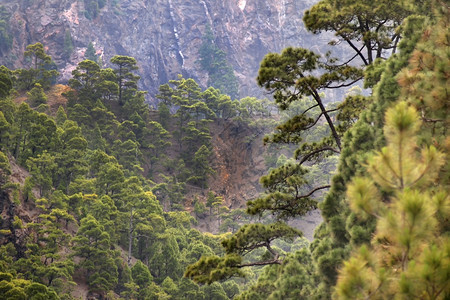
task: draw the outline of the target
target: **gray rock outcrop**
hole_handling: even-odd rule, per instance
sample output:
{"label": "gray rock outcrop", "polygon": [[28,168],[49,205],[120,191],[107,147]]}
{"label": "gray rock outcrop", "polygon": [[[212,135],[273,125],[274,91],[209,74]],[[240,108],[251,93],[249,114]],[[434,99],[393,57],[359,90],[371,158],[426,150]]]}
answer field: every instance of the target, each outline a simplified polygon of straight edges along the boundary
{"label": "gray rock outcrop", "polygon": [[[0,5],[4,5],[11,14],[10,22],[10,32],[14,38],[11,50],[0,58],[0,63],[15,68],[27,65],[22,56],[26,46],[36,42],[42,42],[57,64],[61,74],[60,82],[66,81],[78,62],[82,61],[88,44],[92,42],[98,54],[106,66],[111,57],[117,54],[133,56],[138,60],[141,78],[141,88],[149,91],[149,99],[153,98],[159,86],[180,74],[193,78],[205,87],[208,76],[198,65],[198,52],[206,26],[210,25],[216,37],[216,44],[227,53],[227,58],[233,67],[240,84],[240,96],[256,95],[261,96],[264,92],[256,86],[255,80],[261,59],[269,52],[277,52],[288,46],[312,47],[318,40],[305,31],[301,18],[304,10],[313,4],[313,0],[229,0],[225,1],[213,0],[108,0],[96,17],[90,20],[85,15],[84,0],[1,0]],[[73,46],[73,52],[69,56],[65,55],[64,41],[69,31]]]}

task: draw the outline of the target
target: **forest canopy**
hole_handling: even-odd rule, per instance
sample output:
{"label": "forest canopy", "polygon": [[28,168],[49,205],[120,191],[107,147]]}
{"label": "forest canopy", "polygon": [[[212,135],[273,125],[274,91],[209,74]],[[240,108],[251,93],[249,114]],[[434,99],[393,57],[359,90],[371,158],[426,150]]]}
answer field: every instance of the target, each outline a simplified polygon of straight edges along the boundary
{"label": "forest canopy", "polygon": [[[211,87],[204,89],[192,78],[180,75],[159,87],[155,107],[147,105],[146,92],[140,89],[139,62],[131,56],[116,55],[101,65],[91,43],[88,58],[78,63],[66,85],[57,84],[57,66],[41,42],[26,46],[27,66],[13,70],[0,66],[0,294],[7,299],[74,299],[84,285],[83,295],[98,299],[340,299],[395,298],[446,299],[450,297],[450,245],[449,88],[450,10],[445,1],[320,1],[305,12],[304,23],[310,33],[333,32],[332,50],[325,54],[302,47],[292,47],[264,56],[256,81],[274,99],[238,98],[237,80],[211,30],[206,28],[201,44],[199,66],[209,75]],[[215,190],[211,183],[224,166],[218,165],[219,158],[229,164],[233,157],[220,158],[215,137],[236,138],[247,135],[240,143],[249,154],[255,138],[265,134],[261,152],[267,171],[260,179],[261,192],[246,203],[246,209],[234,207],[226,192]],[[316,228],[313,240],[308,241],[293,222],[319,208],[324,221]],[[0,5],[0,54],[11,46],[6,11]],[[86,18],[95,19],[106,1],[84,1]],[[201,232],[202,224],[209,224],[216,234]],[[350,56],[338,59],[333,56],[344,48]],[[72,37],[66,36],[68,50]]]}

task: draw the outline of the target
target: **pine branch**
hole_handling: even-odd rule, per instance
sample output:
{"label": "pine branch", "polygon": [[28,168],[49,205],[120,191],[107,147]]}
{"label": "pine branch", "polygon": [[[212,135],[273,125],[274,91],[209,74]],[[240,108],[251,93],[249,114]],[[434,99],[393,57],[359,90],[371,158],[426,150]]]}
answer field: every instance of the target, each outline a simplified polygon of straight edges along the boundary
{"label": "pine branch", "polygon": [[[349,63],[353,61],[358,55],[359,57],[358,51],[356,54],[345,62],[341,64],[337,65],[330,65],[326,63],[322,63],[326,66],[329,67],[341,67],[349,65]],[[358,50],[361,51],[364,49],[365,45],[364,45]]]}
{"label": "pine branch", "polygon": [[303,127],[303,131],[308,130],[315,126],[324,114],[323,112],[319,114],[319,115],[313,123],[308,126],[304,128]]}
{"label": "pine branch", "polygon": [[442,122],[446,122],[446,120],[440,119],[433,119],[422,117],[421,116],[421,120],[428,123],[435,123]]}
{"label": "pine branch", "polygon": [[[249,246],[243,247],[240,250],[241,254],[244,256],[246,255],[252,251],[258,248],[265,247],[263,246],[267,247],[267,242],[265,241],[263,242],[254,244]],[[273,240],[280,237],[276,237],[271,240]]]}
{"label": "pine branch", "polygon": [[323,185],[325,186],[321,186],[314,189],[309,192],[308,194],[299,196],[296,198],[299,199],[306,198],[310,196],[317,191],[320,190],[324,189],[329,188],[332,186],[330,185]]}
{"label": "pine branch", "polygon": [[339,149],[341,149],[341,144],[340,139],[339,137],[332,121],[324,106],[321,98],[317,91],[318,90],[312,89],[312,95],[314,99],[319,106],[326,119],[326,120],[334,138]]}
{"label": "pine branch", "polygon": [[301,115],[303,115],[310,110],[320,105],[316,104],[312,106],[307,109],[300,114]]}
{"label": "pine branch", "polygon": [[299,163],[300,165],[304,163],[306,161],[312,156],[321,152],[326,151],[330,151],[334,152],[338,154],[341,152],[333,148],[329,147],[324,147],[326,148],[322,148],[309,153],[305,156],[303,157]]}
{"label": "pine branch", "polygon": [[399,33],[397,36],[397,34],[393,36],[393,39],[394,43],[392,48],[393,50],[392,49],[392,54],[395,54],[397,49],[397,47],[401,37]]}
{"label": "pine branch", "polygon": [[364,76],[361,76],[356,79],[348,83],[344,83],[339,85],[333,86],[326,86],[327,88],[332,89],[336,89],[344,87],[347,87],[352,85],[364,78]]}
{"label": "pine branch", "polygon": [[293,209],[296,205],[296,204],[292,202],[298,202],[302,199],[309,198],[311,195],[320,190],[329,188],[332,186],[330,185],[323,185],[325,186],[320,186],[315,188],[308,193],[309,194],[300,195],[296,195],[294,199],[287,204],[281,206],[278,202],[273,208],[265,208],[262,210],[277,211],[286,211],[291,214],[292,214]]}
{"label": "pine branch", "polygon": [[[348,43],[350,47],[354,49],[359,57],[361,58],[363,62],[366,66],[370,64],[366,59],[360,50],[355,46],[349,38],[345,37],[342,38]],[[364,47],[361,48],[361,49],[362,50]]]}
{"label": "pine branch", "polygon": [[238,265],[235,267],[240,268],[252,266],[263,266],[268,265],[277,264],[281,265],[283,261],[282,261],[278,259],[273,259],[273,260],[258,262],[247,263]]}

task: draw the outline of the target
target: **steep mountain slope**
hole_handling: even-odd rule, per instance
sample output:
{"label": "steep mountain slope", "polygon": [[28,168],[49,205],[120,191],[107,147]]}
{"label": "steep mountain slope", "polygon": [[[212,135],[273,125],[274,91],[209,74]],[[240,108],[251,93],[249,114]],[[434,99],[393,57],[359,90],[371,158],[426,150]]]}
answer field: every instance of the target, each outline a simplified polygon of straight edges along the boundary
{"label": "steep mountain slope", "polygon": [[115,54],[134,56],[139,61],[142,89],[149,91],[150,98],[154,96],[159,85],[175,78],[177,74],[182,74],[186,77],[191,77],[205,86],[207,81],[207,74],[201,70],[198,62],[198,52],[206,26],[210,26],[215,36],[217,45],[227,53],[227,59],[232,65],[240,84],[240,96],[261,94],[255,83],[255,79],[260,61],[266,53],[279,51],[287,46],[300,44],[314,46],[319,40],[310,41],[301,20],[303,10],[311,5],[311,1],[278,0],[272,1],[248,0],[213,1],[157,0],[150,1],[138,0],[109,0],[97,11],[90,9],[86,4],[98,1],[51,0],[24,1],[3,0],[1,5],[5,6],[8,13],[10,34],[13,38],[11,49],[5,53],[0,53],[0,63],[15,68],[26,63],[22,58],[26,46],[31,43],[42,42],[62,73],[61,81],[67,80],[78,62],[82,61],[88,45],[91,41],[97,53],[105,64]]}
{"label": "steep mountain slope", "polygon": [[[15,268],[21,268],[22,264],[13,262],[17,260],[26,261],[23,265],[25,270],[29,269],[29,260],[37,258],[38,262],[33,269],[35,273],[47,270],[48,264],[37,250],[29,251],[28,245],[30,241],[46,249],[49,249],[48,230],[53,223],[59,226],[57,236],[65,239],[64,243],[51,251],[55,256],[48,260],[57,263],[64,259],[69,259],[69,263],[62,263],[68,266],[67,273],[64,278],[77,285],[65,291],[64,283],[56,288],[59,297],[65,293],[85,299],[104,299],[107,289],[100,287],[101,291],[93,287],[82,267],[75,269],[71,267],[73,262],[78,266],[84,259],[78,258],[73,259],[68,256],[76,251],[77,236],[81,233],[81,219],[85,219],[79,214],[84,214],[81,210],[69,208],[71,204],[81,207],[86,199],[91,205],[99,196],[87,190],[76,194],[78,198],[71,202],[67,197],[55,204],[51,201],[57,199],[53,195],[64,195],[63,191],[52,187],[45,196],[40,185],[35,186],[36,173],[32,169],[28,172],[25,165],[18,160],[9,152],[4,139],[2,139],[3,144],[0,148],[0,213],[0,252],[4,250],[9,253],[2,252],[2,261],[8,261],[9,265],[1,264],[1,272],[9,271]],[[243,181],[241,173],[245,173],[249,180],[254,181],[250,186],[253,190],[257,184],[259,173],[263,173],[264,161],[257,156],[257,163],[251,171],[245,161],[252,160],[254,155],[260,155],[261,137],[255,136],[249,142],[248,138],[251,132],[245,122],[240,124],[230,119],[221,123],[220,121],[211,122],[211,128],[212,142],[215,152],[224,159],[218,159],[214,167],[221,170],[211,182],[211,191],[227,199],[226,204],[231,201],[230,192],[224,189],[228,186],[237,186],[234,180]],[[197,237],[214,240],[215,250],[219,247],[218,238],[208,235],[203,235],[190,227],[190,223],[195,221],[188,213],[178,212],[163,212],[158,200],[151,191],[147,191],[137,197],[138,203],[144,203],[147,196],[151,198],[153,202],[145,202],[145,209],[155,209],[161,216],[153,215],[148,211],[142,214],[146,220],[152,220],[156,221],[145,235],[154,234],[164,231],[166,226],[171,226],[170,233],[172,239],[176,231],[174,226],[170,225],[172,221],[182,223],[180,230],[185,230],[180,236],[184,237],[188,235],[187,231],[192,229],[191,233]],[[46,111],[50,116],[43,113],[39,114],[31,109],[27,111],[33,115],[26,118],[35,125],[33,116],[49,121],[45,124],[50,124],[58,125],[51,118],[59,116],[68,105],[67,99],[60,94],[69,88],[63,85],[54,85],[47,92],[48,98]],[[137,262],[131,255],[132,250],[122,243],[123,239],[115,239],[107,248],[114,249],[116,266],[113,270],[117,268],[129,273],[125,261],[131,261],[132,266]],[[14,123],[17,119],[10,119],[11,115],[20,116],[14,108],[19,107],[26,108],[29,101],[26,93],[21,93],[7,99],[0,99],[0,116],[3,117],[3,112],[7,114],[9,120]],[[65,224],[60,224],[54,219],[49,223],[44,223],[47,218],[52,218],[51,213],[61,213],[65,211],[71,216]],[[184,268],[179,265],[181,248],[175,247],[177,258],[171,257],[170,261],[175,263],[179,266],[173,270],[178,275],[171,274],[172,277],[181,278]],[[37,277],[26,277],[52,287],[56,284],[52,276],[48,277],[44,275]],[[115,214],[114,219],[118,224],[128,226],[128,211],[120,216]],[[138,189],[138,184],[120,196],[117,193],[117,205],[110,201],[114,210],[132,190]],[[235,161],[230,158],[226,162],[225,153],[235,152],[237,156],[247,152],[244,162],[240,158]],[[186,208],[189,209],[189,197],[199,192],[193,185],[186,189]],[[129,226],[138,226],[140,214],[136,209]],[[246,187],[239,187],[242,193],[238,197],[238,201],[241,201],[253,193],[247,192]],[[56,135],[34,132],[30,136],[37,138],[44,136],[53,139]],[[114,229],[114,232],[103,235],[109,239],[117,234],[127,232],[120,229]],[[151,240],[153,245],[165,240],[165,236],[161,235]],[[160,254],[159,250],[145,246],[144,249],[153,255]],[[126,292],[123,286],[114,287],[115,295]],[[149,114],[154,118],[158,118],[158,114],[154,110]],[[105,215],[106,206],[100,207],[101,215]],[[176,146],[167,152],[176,155]],[[147,258],[142,260],[151,265],[156,265]],[[111,171],[116,175],[121,172],[121,168]],[[248,148],[259,149],[254,153],[248,152]],[[56,153],[67,153],[67,149],[63,150],[59,149]],[[162,284],[164,274],[156,284]],[[50,166],[49,162],[44,162],[42,166]],[[69,119],[63,124],[73,124]],[[191,299],[184,297],[173,297],[177,299]],[[57,131],[62,134],[65,130],[61,128]],[[177,247],[177,242],[173,239],[172,244]],[[46,144],[57,145],[48,140]],[[61,105],[58,111],[52,108]],[[96,204],[107,204],[102,200]],[[162,261],[162,258],[155,258],[155,261]],[[135,175],[132,180],[140,180]],[[104,195],[104,199],[112,199],[108,196]],[[139,297],[136,299],[149,299],[146,297]],[[133,253],[134,257],[140,259],[137,254]],[[85,183],[94,179],[89,177]],[[133,249],[136,249],[138,243],[133,245]],[[12,109],[9,115],[7,107]],[[249,146],[256,143],[260,146]],[[80,144],[81,140],[77,140],[76,144]],[[226,178],[230,180],[223,181],[222,178]],[[10,275],[7,280],[13,280]],[[48,152],[42,153],[46,157]],[[239,202],[237,206],[243,206]],[[116,283],[120,279],[114,279]],[[40,265],[42,269],[37,270]],[[160,276],[155,274],[154,278]],[[155,269],[157,274],[159,269]],[[72,218],[76,215],[76,219]]]}
{"label": "steep mountain slope", "polygon": [[212,124],[212,140],[214,151],[214,160],[213,167],[217,173],[210,180],[209,186],[224,196],[225,202],[229,208],[245,208],[245,202],[255,197],[263,190],[259,183],[259,178],[266,172],[267,168],[265,164],[263,155],[265,150],[262,144],[262,140],[264,135],[264,131],[256,132],[247,126],[240,126],[232,122],[227,122],[222,121]]}

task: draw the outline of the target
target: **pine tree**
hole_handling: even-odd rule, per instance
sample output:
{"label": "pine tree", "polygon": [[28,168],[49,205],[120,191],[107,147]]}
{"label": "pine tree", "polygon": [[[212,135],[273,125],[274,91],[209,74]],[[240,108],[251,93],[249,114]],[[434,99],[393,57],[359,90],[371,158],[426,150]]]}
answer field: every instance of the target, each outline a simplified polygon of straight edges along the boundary
{"label": "pine tree", "polygon": [[60,299],[56,293],[56,292],[48,288],[44,285],[34,282],[16,277],[9,273],[0,273],[0,291],[2,295],[6,299],[41,299],[56,300]]}
{"label": "pine tree", "polygon": [[[242,268],[252,266],[278,265],[282,264],[282,258],[279,252],[273,248],[273,241],[280,239],[292,242],[294,238],[302,235],[300,231],[290,227],[283,223],[274,223],[269,225],[259,224],[247,224],[243,226],[232,236],[222,241],[222,245],[226,253],[225,257],[211,256],[204,256],[196,263],[188,266],[184,275],[199,283],[211,283],[215,281],[224,280],[234,276],[244,276]],[[262,248],[266,250],[256,261],[244,262],[242,257],[259,248]]]}
{"label": "pine tree", "polygon": [[357,56],[364,65],[371,65],[376,59],[381,57],[385,58],[391,53],[395,53],[401,36],[397,30],[398,27],[402,22],[411,12],[400,2],[394,2],[382,0],[368,1],[343,1],[339,2],[328,0],[322,0],[306,11],[303,20],[307,29],[315,34],[319,34],[323,31],[332,31],[338,39],[330,42],[333,45],[339,45],[341,41],[346,43],[354,51],[349,61],[353,61]]}
{"label": "pine tree", "polygon": [[191,182],[206,189],[207,183],[207,179],[210,174],[214,174],[214,170],[210,167],[210,157],[212,156],[212,152],[207,146],[203,145],[195,152],[194,156],[192,168],[193,176],[189,177],[187,182]]}
{"label": "pine tree", "polygon": [[228,298],[223,288],[219,283],[215,282],[210,285],[204,285],[202,289],[205,295],[205,300],[224,300],[228,299]]}
{"label": "pine tree", "polygon": [[27,93],[30,106],[35,108],[41,105],[42,104],[46,104],[47,102],[47,96],[46,96],[42,87],[39,83],[36,83],[32,89],[28,92]]}
{"label": "pine tree", "polygon": [[[406,298],[417,296],[423,299],[444,299],[450,295],[449,285],[450,281],[449,271],[450,257],[448,252],[450,241],[440,229],[438,214],[446,218],[450,217],[448,206],[450,199],[447,191],[433,186],[438,176],[440,167],[444,164],[445,156],[432,146],[422,149],[419,156],[416,147],[417,132],[420,126],[418,114],[414,108],[410,107],[403,101],[386,112],[386,124],[384,129],[387,145],[379,152],[369,158],[368,167],[369,178],[355,177],[347,189],[351,208],[361,219],[373,215],[377,220],[377,229],[372,241],[372,247],[363,246],[345,263],[341,271],[336,288],[337,296],[342,299],[351,299],[367,297],[388,298],[401,295]],[[389,195],[387,200],[383,193]]]}
{"label": "pine tree", "polygon": [[115,262],[115,253],[111,250],[111,243],[109,235],[105,232],[103,228],[93,216],[89,215],[86,218],[82,219],[77,234],[72,240],[73,248],[73,255],[81,259],[77,266],[77,268],[85,272],[87,280],[90,290],[104,295],[116,285],[118,280],[118,275],[117,266]]}
{"label": "pine tree", "polygon": [[8,96],[13,86],[13,83],[11,78],[11,74],[12,72],[4,66],[2,66],[4,65],[0,66],[0,99],[4,98]]}
{"label": "pine tree", "polygon": [[92,42],[90,42],[87,47],[85,54],[85,58],[87,59],[95,62],[98,63],[98,55],[97,57],[96,52]]}
{"label": "pine tree", "polygon": [[161,283],[168,277],[178,280],[182,277],[182,270],[180,262],[180,253],[178,244],[174,236],[167,233],[159,237],[159,242],[152,245],[152,256],[149,261],[149,268],[151,272],[155,278],[155,282]]}
{"label": "pine tree", "polygon": [[214,35],[209,24],[202,39],[202,43],[199,50],[199,63],[203,70],[207,71],[209,76],[208,85],[209,86],[219,89],[223,93],[228,94],[233,99],[237,98],[239,85],[231,64],[226,61],[226,53],[218,47],[214,40]]}
{"label": "pine tree", "polygon": [[100,5],[98,4],[102,3],[104,6],[104,2],[102,0],[102,2],[98,0],[84,0],[85,12],[85,17],[90,20],[94,19],[98,16]]}
{"label": "pine tree", "polygon": [[99,224],[103,226],[105,231],[109,234],[112,242],[116,241],[118,233],[116,231],[118,222],[118,217],[119,213],[115,204],[111,197],[104,195],[100,197],[96,194],[84,194],[82,200],[80,209],[82,218],[90,214],[96,219],[98,220]]}
{"label": "pine tree", "polygon": [[9,51],[12,46],[13,41],[13,37],[11,34],[9,24],[9,20],[11,16],[11,15],[7,10],[5,6],[1,5],[0,6],[0,55],[4,56],[5,55],[7,51]]}
{"label": "pine tree", "polygon": [[64,54],[65,58],[69,58],[73,51],[73,43],[71,34],[70,30],[66,30],[65,32],[64,41]]}
{"label": "pine tree", "polygon": [[61,127],[67,119],[67,115],[63,107],[64,106],[59,106],[55,117],[56,124]]}
{"label": "pine tree", "polygon": [[[324,151],[339,152],[341,148],[341,137],[337,131],[335,124],[331,118],[330,114],[338,109],[327,110],[321,91],[349,86],[362,79],[362,73],[359,69],[345,64],[341,65],[331,64],[325,61],[321,61],[321,57],[315,53],[306,49],[289,47],[283,50],[282,54],[270,53],[262,61],[257,80],[259,85],[272,93],[279,108],[283,110],[287,109],[292,102],[300,100],[305,96],[311,97],[313,103],[302,113],[295,116],[279,127],[281,132],[274,137],[274,141],[288,143],[300,143],[299,139],[295,137],[313,127],[314,127],[323,116],[331,132],[331,136],[320,143],[306,147],[306,151],[301,150],[295,155],[305,161]],[[305,113],[317,107],[319,114],[313,119]],[[315,77],[316,73],[323,74]]]}
{"label": "pine tree", "polygon": [[[260,181],[267,192],[260,197],[254,200],[247,202],[247,212],[252,215],[262,215],[264,211],[269,211],[279,219],[284,220],[297,216],[306,214],[308,212],[317,208],[317,201],[311,198],[312,192],[306,193],[304,186],[306,182],[305,177],[307,170],[300,165],[294,164],[286,164],[276,169],[270,171],[268,175],[261,177]],[[314,191],[330,187],[326,185],[320,187],[316,187]]]}
{"label": "pine tree", "polygon": [[68,120],[64,122],[62,128],[58,132],[57,142],[58,144],[58,152],[55,153],[55,161],[58,167],[53,180],[56,187],[63,189],[67,193],[70,183],[78,176],[85,173],[86,169],[86,164],[84,156],[87,145],[87,141],[83,136],[80,127],[78,127],[76,122]]}
{"label": "pine tree", "polygon": [[11,134],[10,131],[11,125],[6,119],[3,113],[3,112],[0,111],[0,150],[5,149],[7,149]]}
{"label": "pine tree", "polygon": [[19,69],[14,72],[17,74],[16,86],[20,89],[24,90],[28,90],[32,88],[37,82],[45,89],[49,89],[51,84],[56,78],[60,74],[55,70],[56,66],[52,59],[45,51],[44,46],[40,43],[35,43],[27,46],[24,55],[26,58],[29,57],[31,61],[31,65],[30,69]]}
{"label": "pine tree", "polygon": [[30,172],[33,177],[33,181],[39,186],[40,195],[41,197],[46,196],[53,186],[53,175],[55,174],[57,166],[55,162],[55,157],[48,153],[44,152],[36,157],[30,157],[27,161],[27,165]]}
{"label": "pine tree", "polygon": [[134,58],[126,56],[116,55],[109,61],[117,67],[113,70],[116,75],[116,82],[119,88],[118,100],[120,105],[124,105],[135,93],[137,90],[137,83],[140,78],[139,76],[133,74],[133,71],[138,70],[137,62]]}
{"label": "pine tree", "polygon": [[72,77],[69,81],[69,86],[77,91],[76,99],[74,99],[75,95],[69,94],[69,106],[74,106],[75,103],[79,103],[87,107],[87,108],[91,108],[99,96],[97,88],[97,84],[99,84],[101,71],[99,65],[93,61],[89,60],[84,60],[77,65],[76,69],[72,71]]}
{"label": "pine tree", "polygon": [[9,177],[11,174],[11,168],[10,163],[8,158],[4,153],[0,151],[0,187],[2,186],[9,181]]}
{"label": "pine tree", "polygon": [[320,280],[320,283],[316,285],[314,293],[317,297],[327,299],[331,297],[331,289],[337,279],[337,269],[350,254],[351,249],[370,242],[376,223],[374,218],[360,219],[354,213],[350,211],[345,198],[346,186],[355,175],[363,175],[366,171],[362,164],[365,160],[368,153],[374,149],[380,149],[385,143],[382,130],[385,110],[400,97],[400,91],[396,76],[400,70],[408,65],[408,60],[423,30],[424,17],[415,16],[407,19],[402,28],[405,37],[398,45],[400,52],[383,63],[378,62],[368,67],[365,71],[365,85],[374,86],[373,101],[361,115],[358,121],[344,135],[343,143],[344,147],[341,152],[337,174],[333,177],[330,190],[324,199],[320,206],[324,222],[316,231],[315,240],[311,245],[311,250]]}
{"label": "pine tree", "polygon": [[[324,117],[331,133],[330,137],[326,137],[321,141],[305,145],[297,151],[296,158],[300,159],[300,163],[296,165],[284,165],[277,169],[272,171],[261,179],[262,184],[268,190],[267,194],[253,201],[248,201],[248,213],[261,215],[267,211],[272,213],[280,220],[286,220],[293,217],[303,215],[317,207],[317,202],[310,196],[315,192],[322,189],[329,188],[329,185],[318,186],[307,189],[306,170],[301,164],[319,157],[325,153],[339,152],[341,148],[340,136],[330,116],[335,109],[330,110],[326,108],[320,90],[346,86],[353,83],[362,77],[359,69],[348,66],[332,66],[320,61],[320,56],[308,50],[300,48],[287,48],[280,54],[269,54],[263,59],[258,77],[258,83],[274,94],[274,98],[281,109],[287,109],[293,102],[301,100],[305,96],[311,96],[313,100],[303,113],[292,118],[279,127],[281,132],[272,136],[273,141],[289,143],[299,143],[303,132],[317,125],[320,119]],[[280,252],[274,249],[271,244],[275,239],[280,238],[292,239],[297,236],[302,236],[300,232],[280,222],[269,225],[254,224],[243,227],[223,243],[227,253],[224,258],[214,257],[202,258],[199,262],[188,267],[186,275],[199,282],[210,282],[236,275],[242,275],[241,267],[248,266],[279,264],[283,263]],[[267,249],[267,256],[248,263],[243,263],[241,255],[246,255],[250,251],[259,248]],[[254,104],[251,98],[242,103],[250,113],[259,106]],[[318,112],[314,119],[305,114],[316,107]],[[317,70],[323,71],[323,75],[315,76]]]}
{"label": "pine tree", "polygon": [[144,288],[148,286],[152,280],[152,277],[149,270],[148,269],[141,261],[137,261],[135,265],[131,268],[133,279],[139,286],[139,287]]}
{"label": "pine tree", "polygon": [[39,222],[27,225],[36,230],[36,245],[31,244],[27,246],[32,250],[27,253],[27,257],[20,262],[19,260],[18,265],[22,264],[26,271],[20,273],[31,273],[31,278],[35,281],[42,283],[49,287],[53,287],[60,295],[73,283],[72,278],[74,271],[74,262],[69,258],[64,257],[59,253],[63,248],[68,246],[71,236],[63,231],[63,227],[67,228],[67,223],[75,221],[74,217],[68,213],[65,209],[56,208],[49,209],[44,213],[39,216]]}

